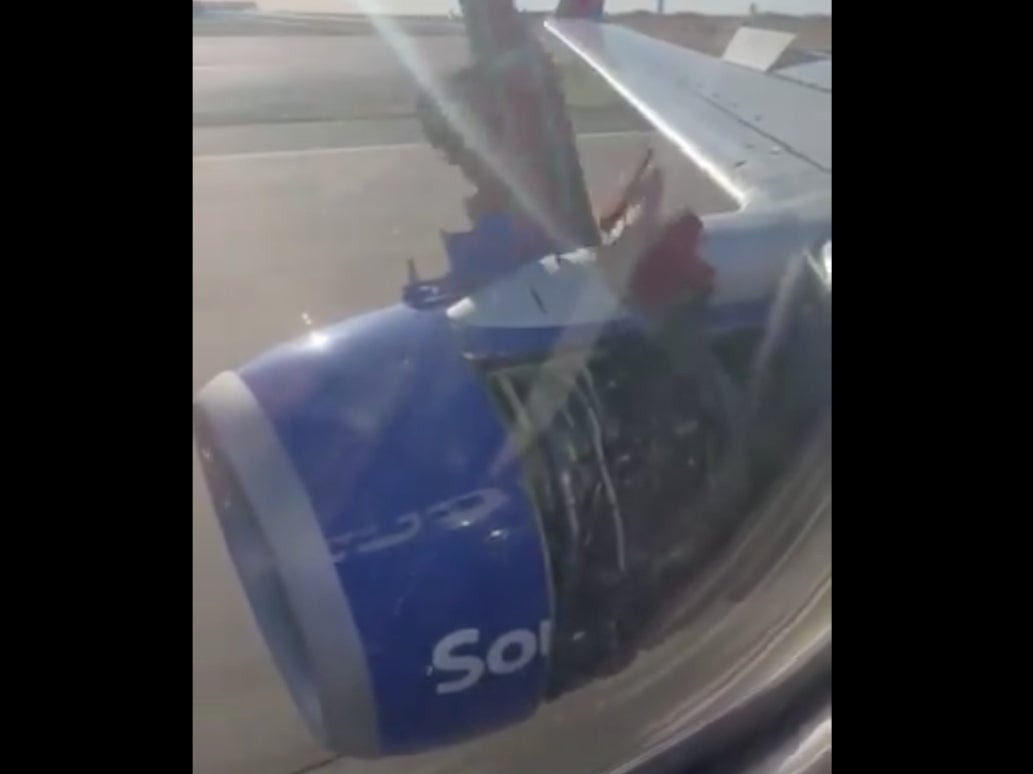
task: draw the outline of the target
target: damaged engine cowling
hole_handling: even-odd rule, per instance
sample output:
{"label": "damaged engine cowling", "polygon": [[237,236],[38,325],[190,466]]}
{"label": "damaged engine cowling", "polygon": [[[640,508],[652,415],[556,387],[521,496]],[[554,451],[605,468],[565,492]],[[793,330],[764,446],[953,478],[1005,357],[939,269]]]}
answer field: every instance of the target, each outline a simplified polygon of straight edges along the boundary
{"label": "damaged engine cowling", "polygon": [[302,715],[318,739],[340,754],[370,757],[423,750],[475,736],[527,718],[544,701],[626,666],[662,619],[664,599],[692,577],[734,525],[739,493],[746,492],[733,390],[723,373],[705,378],[671,369],[668,356],[635,332],[603,338],[589,349],[516,363],[472,363],[465,357],[445,313],[394,307],[334,326],[271,352],[206,386],[196,402],[196,424],[203,469],[230,552],[260,627]]}
{"label": "damaged engine cowling", "polygon": [[516,432],[527,470],[528,483],[548,546],[555,610],[547,695],[555,697],[587,681],[626,666],[662,618],[662,608],[676,588],[688,583],[734,527],[749,493],[748,460],[739,391],[714,359],[707,374],[679,373],[666,353],[637,335],[601,341],[591,352],[579,352],[538,362],[490,369],[489,378],[501,409]]}

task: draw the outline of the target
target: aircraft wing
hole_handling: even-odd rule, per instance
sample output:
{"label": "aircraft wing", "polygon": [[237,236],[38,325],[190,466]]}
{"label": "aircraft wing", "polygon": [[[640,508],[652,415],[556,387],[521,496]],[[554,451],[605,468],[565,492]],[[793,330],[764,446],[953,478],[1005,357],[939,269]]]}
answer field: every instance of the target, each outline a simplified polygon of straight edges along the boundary
{"label": "aircraft wing", "polygon": [[744,207],[754,202],[784,199],[831,188],[831,58],[778,70],[768,70],[779,53],[737,34],[722,60],[637,33],[625,27],[582,20],[553,18],[546,22],[547,30],[602,76],[619,94]]}

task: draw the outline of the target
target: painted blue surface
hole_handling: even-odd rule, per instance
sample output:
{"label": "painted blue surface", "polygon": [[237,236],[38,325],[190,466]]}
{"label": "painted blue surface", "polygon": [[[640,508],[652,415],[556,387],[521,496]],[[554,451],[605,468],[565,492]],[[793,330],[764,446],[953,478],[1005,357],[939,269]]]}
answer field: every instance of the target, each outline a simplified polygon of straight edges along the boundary
{"label": "painted blue surface", "polygon": [[[308,492],[332,553],[363,641],[376,696],[381,743],[385,752],[415,751],[481,733],[531,714],[541,699],[546,667],[540,654],[525,668],[505,676],[487,676],[468,690],[439,696],[434,686],[456,674],[435,674],[430,665],[435,643],[458,629],[477,628],[482,636],[480,656],[497,636],[520,627],[536,632],[541,621],[551,618],[547,569],[536,519],[522,488],[522,469],[507,445],[507,434],[485,388],[459,352],[454,333],[443,313],[397,306],[350,320],[274,350],[240,370],[241,375],[273,423]],[[447,508],[431,509],[435,504],[485,488],[495,489],[494,497],[476,496]]]}
{"label": "painted blue surface", "polygon": [[[525,329],[455,326],[441,310],[421,311],[399,305],[329,327],[276,349],[245,366],[240,373],[273,424],[310,497],[360,632],[374,689],[381,746],[385,753],[415,752],[478,735],[530,716],[542,701],[547,663],[540,652],[524,667],[504,676],[486,674],[466,690],[441,695],[435,688],[463,673],[435,671],[431,659],[437,642],[462,629],[478,629],[481,644],[456,651],[485,658],[489,644],[516,628],[538,633],[541,622],[552,619],[548,571],[537,519],[525,493],[523,470],[485,386],[466,357],[472,352],[502,357],[541,356],[562,347],[584,347],[601,337],[634,330],[643,323],[630,316],[599,326]],[[710,322],[714,332],[762,324],[769,306],[759,302],[712,308]]]}
{"label": "painted blue surface", "polygon": [[[652,323],[636,314],[597,324],[539,327],[493,327],[469,325],[457,325],[457,332],[461,348],[465,354],[478,359],[517,359],[541,357],[553,352],[589,347],[595,342],[613,336],[646,331]],[[770,299],[716,306],[707,309],[705,319],[711,335],[725,334],[738,330],[763,327],[769,314]]]}
{"label": "painted blue surface", "polygon": [[530,224],[522,223],[507,213],[491,213],[481,217],[470,230],[461,232],[442,232],[442,238],[449,261],[449,273],[441,277],[430,280],[418,280],[408,283],[403,290],[403,302],[416,309],[428,309],[453,303],[495,280],[528,263],[557,252],[559,248],[540,230]]}
{"label": "painted blue surface", "polygon": [[587,325],[556,327],[515,328],[470,326],[458,328],[457,333],[464,352],[477,359],[494,359],[515,360],[541,357],[549,353],[556,353],[589,347],[595,342],[612,336],[634,332],[639,327],[629,318],[600,325]]}

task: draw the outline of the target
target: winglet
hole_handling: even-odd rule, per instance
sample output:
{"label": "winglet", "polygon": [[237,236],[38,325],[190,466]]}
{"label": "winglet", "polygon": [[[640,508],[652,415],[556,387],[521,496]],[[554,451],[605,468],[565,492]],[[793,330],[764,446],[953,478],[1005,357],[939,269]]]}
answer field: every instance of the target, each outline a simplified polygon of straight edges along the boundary
{"label": "winglet", "polygon": [[725,61],[765,72],[769,70],[779,59],[795,38],[796,34],[743,26],[739,28],[729,43],[722,57]]}

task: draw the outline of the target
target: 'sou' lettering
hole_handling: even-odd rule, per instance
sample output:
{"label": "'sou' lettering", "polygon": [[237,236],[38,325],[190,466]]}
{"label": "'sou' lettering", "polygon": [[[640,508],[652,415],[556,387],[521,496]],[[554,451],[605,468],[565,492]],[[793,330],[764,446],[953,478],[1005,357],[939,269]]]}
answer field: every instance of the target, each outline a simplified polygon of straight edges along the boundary
{"label": "'sou' lettering", "polygon": [[483,659],[480,654],[481,632],[474,628],[457,630],[441,639],[434,648],[432,661],[433,673],[445,672],[459,674],[435,686],[437,694],[450,694],[467,690],[477,684],[487,673],[499,676],[512,674],[526,667],[538,655],[547,656],[551,633],[549,621],[541,621],[537,633],[529,629],[517,629],[503,634],[489,644]]}

